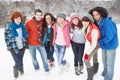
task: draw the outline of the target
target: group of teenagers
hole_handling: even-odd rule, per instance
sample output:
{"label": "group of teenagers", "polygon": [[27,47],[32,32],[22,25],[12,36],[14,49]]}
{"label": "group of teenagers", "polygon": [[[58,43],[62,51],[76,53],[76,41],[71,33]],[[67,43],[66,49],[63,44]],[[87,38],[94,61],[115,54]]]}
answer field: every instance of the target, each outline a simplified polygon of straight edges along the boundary
{"label": "group of teenagers", "polygon": [[[83,80],[93,80],[93,76],[97,73],[99,66],[98,57],[99,57],[97,53],[99,48],[103,49],[101,55],[102,53],[103,70],[102,75],[104,78],[104,80],[113,80],[114,70],[115,58],[116,54],[116,50],[118,46],[118,37],[116,24],[113,22],[111,17],[109,17],[108,12],[105,7],[94,7],[93,9],[89,10],[89,12],[85,14],[84,15],[80,20],[80,18],[77,13],[74,12],[70,14],[70,20],[66,20],[66,15],[63,13],[57,13],[56,18],[50,13],[45,13],[44,17],[42,19],[42,12],[40,9],[36,9],[32,18],[32,19],[28,20],[24,23],[23,24],[24,18],[21,10],[14,10],[11,15],[10,18],[11,21],[9,23],[5,28],[4,37],[5,35],[5,41],[7,46],[7,50],[9,50],[12,55],[15,64],[13,67],[13,73],[15,78],[19,78],[19,74],[23,76],[24,72],[23,57],[26,49],[29,49],[29,51],[31,55],[32,61],[35,71],[39,70],[40,68],[39,64],[36,57],[36,51],[37,49],[40,54],[45,72],[49,72],[51,68],[55,67],[55,61],[53,55],[54,51],[56,53],[57,61],[59,69],[58,69],[60,74],[61,73],[69,69],[70,65],[68,61],[64,59],[65,52],[69,57],[69,53],[66,53],[66,48],[69,48],[71,44],[71,46],[74,54],[74,63],[75,75],[79,75],[83,73],[82,71],[84,67],[84,63],[85,63],[87,74],[87,79],[80,79]],[[85,45],[87,39],[90,43],[90,47],[86,50],[85,49]],[[93,59],[93,63],[91,66],[91,59]]]}

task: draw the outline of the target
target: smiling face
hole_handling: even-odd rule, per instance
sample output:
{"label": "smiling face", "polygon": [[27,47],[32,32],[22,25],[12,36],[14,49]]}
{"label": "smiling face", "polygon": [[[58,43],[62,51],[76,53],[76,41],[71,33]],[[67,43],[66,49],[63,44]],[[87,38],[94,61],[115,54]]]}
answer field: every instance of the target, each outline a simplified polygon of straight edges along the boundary
{"label": "smiling face", "polygon": [[59,24],[63,24],[65,19],[61,17],[60,17],[58,18],[57,19],[57,23]]}
{"label": "smiling face", "polygon": [[36,12],[35,15],[34,15],[36,20],[39,21],[42,19],[42,13],[40,12]]}
{"label": "smiling face", "polygon": [[50,25],[52,23],[52,19],[50,15],[47,15],[45,18],[47,24]]}
{"label": "smiling face", "polygon": [[99,21],[101,17],[99,13],[97,11],[93,11],[93,18],[97,21]]}
{"label": "smiling face", "polygon": [[21,23],[21,17],[16,17],[18,18],[14,18],[14,22],[18,25]]}
{"label": "smiling face", "polygon": [[72,22],[74,25],[78,25],[79,21],[78,18],[74,18],[72,21]]}
{"label": "smiling face", "polygon": [[89,26],[90,22],[88,21],[82,21],[83,27],[87,28]]}

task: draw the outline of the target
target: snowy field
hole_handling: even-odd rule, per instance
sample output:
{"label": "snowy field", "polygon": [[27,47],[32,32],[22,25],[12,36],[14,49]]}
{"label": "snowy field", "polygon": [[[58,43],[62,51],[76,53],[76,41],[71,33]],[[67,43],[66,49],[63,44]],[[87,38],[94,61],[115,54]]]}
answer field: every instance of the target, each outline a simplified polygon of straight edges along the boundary
{"label": "snowy field", "polygon": [[[37,54],[37,58],[39,62],[40,66],[40,70],[36,72],[35,71],[32,64],[31,57],[31,56],[28,50],[26,50],[24,57],[24,70],[25,74],[24,75],[19,77],[17,80],[86,80],[87,76],[86,70],[84,65],[84,73],[80,75],[79,76],[75,75],[74,71],[73,60],[73,53],[71,47],[68,49],[67,50],[65,55],[65,59],[70,63],[70,67],[69,71],[65,72],[61,74],[59,74],[57,73],[58,69],[57,63],[55,60],[55,67],[51,69],[49,74],[47,76],[44,72],[43,66],[41,60],[41,58],[38,52]],[[13,77],[13,68],[14,62],[11,55],[9,51],[7,51],[6,46],[4,39],[4,29],[0,29],[0,80],[11,80],[15,79]],[[120,53],[119,54],[120,47],[118,47],[117,50],[115,65],[115,66],[114,70],[115,68],[114,79],[112,80],[120,80]],[[94,80],[103,80],[103,77],[101,75],[103,68],[103,66],[101,58],[101,50],[100,48],[98,52],[99,58],[99,62],[100,64],[98,72],[94,77]],[[119,41],[120,39],[120,25],[118,25],[118,31]],[[86,47],[87,50],[89,44],[87,42]],[[56,61],[56,56],[54,53],[54,57]]]}

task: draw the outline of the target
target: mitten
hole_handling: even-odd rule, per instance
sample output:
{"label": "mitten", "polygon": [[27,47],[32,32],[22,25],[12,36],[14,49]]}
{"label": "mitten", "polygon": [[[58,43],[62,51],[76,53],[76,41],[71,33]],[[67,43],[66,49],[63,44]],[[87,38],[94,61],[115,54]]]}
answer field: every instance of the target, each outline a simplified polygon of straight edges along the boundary
{"label": "mitten", "polygon": [[88,60],[89,59],[89,55],[86,53],[84,56],[84,60]]}

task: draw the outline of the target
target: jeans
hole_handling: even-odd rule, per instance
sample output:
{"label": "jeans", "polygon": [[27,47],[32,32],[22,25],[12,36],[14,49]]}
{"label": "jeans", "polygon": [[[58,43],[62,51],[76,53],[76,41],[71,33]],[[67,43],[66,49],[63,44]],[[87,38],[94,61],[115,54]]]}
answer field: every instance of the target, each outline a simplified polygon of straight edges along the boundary
{"label": "jeans", "polygon": [[42,61],[45,71],[49,71],[49,69],[47,59],[47,55],[44,47],[39,45],[40,46],[29,46],[29,50],[31,54],[33,65],[35,70],[38,70],[39,68],[39,64],[36,57],[36,49],[39,51]]}
{"label": "jeans", "polygon": [[104,69],[102,73],[102,76],[104,76],[104,80],[113,80],[114,70],[114,65],[115,61],[116,51],[114,50],[102,50],[102,60]]}
{"label": "jeans", "polygon": [[45,49],[47,53],[47,59],[48,59],[53,62],[54,60],[53,54],[54,52],[54,47],[51,48],[49,44],[51,43],[49,42],[48,40],[46,44],[45,42]]}
{"label": "jeans", "polygon": [[12,56],[15,62],[14,69],[16,69],[16,70],[20,68],[21,65],[22,67],[23,63],[23,58],[25,50],[24,49],[20,49],[18,54],[15,54],[15,52]]}
{"label": "jeans", "polygon": [[65,54],[66,48],[66,46],[64,45],[59,45],[55,44],[54,46],[55,52],[57,57],[58,65],[65,65],[66,64],[66,60],[63,60]]}
{"label": "jeans", "polygon": [[76,43],[72,41],[71,40],[71,44],[74,55],[74,66],[76,66],[77,68],[78,65],[83,66],[83,57],[85,44],[84,43],[82,44]]}

